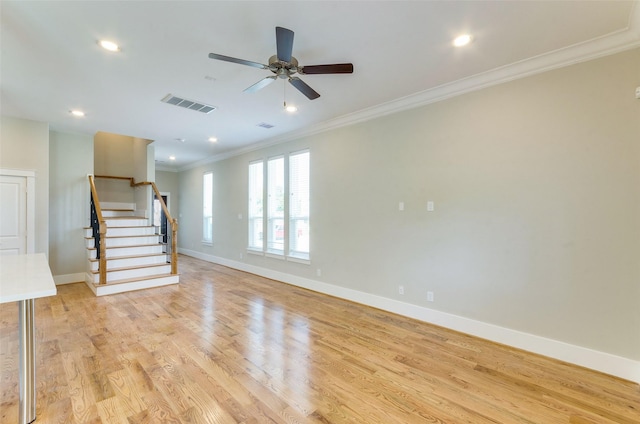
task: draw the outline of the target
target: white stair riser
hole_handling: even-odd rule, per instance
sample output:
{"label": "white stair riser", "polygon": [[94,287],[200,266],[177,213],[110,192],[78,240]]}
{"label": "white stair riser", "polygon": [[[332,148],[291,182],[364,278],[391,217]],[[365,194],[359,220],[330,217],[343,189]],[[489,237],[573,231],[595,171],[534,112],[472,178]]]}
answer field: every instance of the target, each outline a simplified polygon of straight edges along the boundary
{"label": "white stair riser", "polygon": [[[159,243],[161,236],[157,235],[150,236],[136,236],[128,237],[106,238],[106,248],[113,247],[132,246]],[[95,239],[91,238],[86,240],[86,247],[90,248],[95,247]]]}
{"label": "white stair riser", "polygon": [[112,227],[128,227],[145,226],[149,225],[149,220],[143,218],[121,219],[112,219],[104,218],[107,225],[107,228]]}
{"label": "white stair riser", "polygon": [[116,217],[128,216],[132,216],[136,213],[134,211],[126,210],[121,211],[117,210],[102,210],[102,214],[103,218]]}
{"label": "white stair riser", "polygon": [[[107,249],[106,254],[107,258],[122,256],[142,255],[147,254],[156,254],[163,253],[164,246],[160,244],[156,245],[150,246],[117,247]],[[93,248],[92,250],[88,250],[89,258],[92,259],[96,259],[97,250]]]}
{"label": "white stair riser", "polygon": [[[115,227],[107,228],[107,236],[115,236],[138,235],[153,235],[157,233],[158,229],[157,227],[149,226],[145,226],[143,227]],[[93,233],[91,228],[84,228],[85,237],[93,237]]]}
{"label": "white stair riser", "polygon": [[[129,258],[115,259],[109,259],[107,262],[107,269],[119,268],[124,267],[132,267],[145,265],[149,265],[162,264],[167,262],[167,255],[155,255],[153,256],[133,257]],[[90,261],[90,271],[97,271],[99,268],[99,261]]]}
{"label": "white stair riser", "polygon": [[126,209],[135,210],[136,206],[136,204],[135,203],[123,202],[108,202],[102,201],[101,203],[100,201],[101,208],[102,210],[109,209]]}
{"label": "white stair riser", "polygon": [[[120,271],[107,271],[107,282],[110,282],[119,280],[128,279],[151,276],[156,275],[166,274],[171,272],[171,264],[167,264],[163,266],[158,266],[124,270]],[[99,283],[99,274],[94,274],[94,282]]]}

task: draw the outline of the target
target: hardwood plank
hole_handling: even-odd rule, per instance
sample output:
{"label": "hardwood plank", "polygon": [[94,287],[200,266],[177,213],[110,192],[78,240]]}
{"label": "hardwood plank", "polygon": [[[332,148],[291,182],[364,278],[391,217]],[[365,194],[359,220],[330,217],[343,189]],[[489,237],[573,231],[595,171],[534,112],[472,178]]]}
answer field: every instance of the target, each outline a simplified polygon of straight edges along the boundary
{"label": "hardwood plank", "polygon": [[[181,284],[96,298],[83,283],[59,286],[57,296],[36,300],[38,422],[57,423],[356,423],[528,423],[623,424],[640,423],[640,388],[638,384],[382,311],[323,295],[225,267],[181,256]],[[3,304],[0,311],[0,422],[16,422],[18,412],[17,379],[17,307]]]}

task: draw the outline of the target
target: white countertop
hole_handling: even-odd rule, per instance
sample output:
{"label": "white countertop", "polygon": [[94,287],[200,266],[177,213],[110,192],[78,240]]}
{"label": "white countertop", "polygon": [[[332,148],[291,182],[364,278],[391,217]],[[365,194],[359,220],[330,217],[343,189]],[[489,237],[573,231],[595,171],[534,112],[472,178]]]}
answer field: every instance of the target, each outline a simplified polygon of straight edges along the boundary
{"label": "white countertop", "polygon": [[50,296],[57,294],[56,287],[46,257],[44,253],[36,254],[14,255],[0,255],[0,303],[4,303]]}

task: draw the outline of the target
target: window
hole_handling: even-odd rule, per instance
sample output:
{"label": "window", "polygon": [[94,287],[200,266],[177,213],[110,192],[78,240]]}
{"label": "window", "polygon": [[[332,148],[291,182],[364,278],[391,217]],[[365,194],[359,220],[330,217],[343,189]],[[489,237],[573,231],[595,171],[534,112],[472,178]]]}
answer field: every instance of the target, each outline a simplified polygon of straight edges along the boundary
{"label": "window", "polygon": [[282,255],[284,254],[284,222],[285,206],[284,195],[285,191],[284,182],[284,157],[279,157],[268,160],[267,179],[268,183],[267,188],[267,252]]}
{"label": "window", "polygon": [[292,154],[289,158],[289,191],[290,195],[289,206],[289,256],[308,259],[309,255],[309,217],[310,207],[309,184],[309,151],[296,154]]}
{"label": "window", "polygon": [[[309,244],[310,235],[309,226],[310,205],[309,174],[309,150],[270,158],[265,161],[257,161],[249,164],[248,250],[293,260],[309,261]],[[262,200],[266,198],[266,205]]]}
{"label": "window", "polygon": [[213,203],[213,176],[211,172],[203,173],[203,215],[202,238],[203,243],[212,243],[213,241],[212,215]]}
{"label": "window", "polygon": [[249,227],[248,228],[248,248],[262,251],[263,247],[263,167],[263,161],[258,162],[254,162],[249,165],[248,214]]}

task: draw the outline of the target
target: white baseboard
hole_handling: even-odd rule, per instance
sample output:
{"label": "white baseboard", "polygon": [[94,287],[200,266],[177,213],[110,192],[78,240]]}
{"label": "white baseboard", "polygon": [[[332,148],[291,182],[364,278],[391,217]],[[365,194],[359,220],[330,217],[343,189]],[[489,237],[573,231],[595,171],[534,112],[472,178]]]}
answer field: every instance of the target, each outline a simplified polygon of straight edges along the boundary
{"label": "white baseboard", "polygon": [[53,276],[53,278],[55,285],[61,285],[73,283],[81,282],[85,281],[85,273],[76,273],[72,274],[59,275]]}
{"label": "white baseboard", "polygon": [[179,247],[179,252],[185,255],[248,272],[296,286],[366,305],[485,339],[556,359],[591,369],[635,382],[640,383],[640,361],[634,360],[587,348],[471,319],[375,295],[266,268],[260,267]]}

